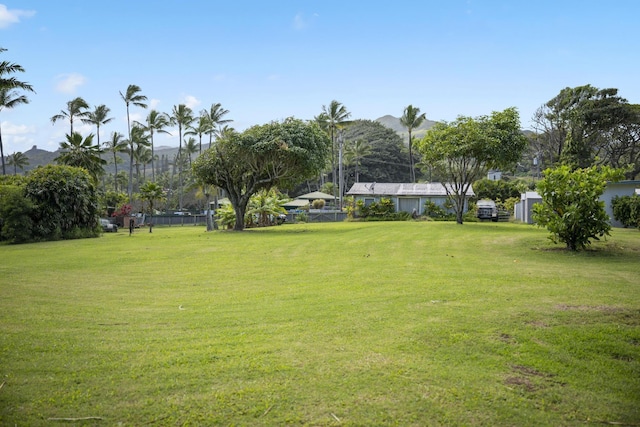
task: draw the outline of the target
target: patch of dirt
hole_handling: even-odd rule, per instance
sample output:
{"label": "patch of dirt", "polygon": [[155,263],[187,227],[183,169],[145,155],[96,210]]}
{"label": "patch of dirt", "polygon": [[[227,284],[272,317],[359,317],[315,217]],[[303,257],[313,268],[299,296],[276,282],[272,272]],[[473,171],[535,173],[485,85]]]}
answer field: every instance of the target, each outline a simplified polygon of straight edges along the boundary
{"label": "patch of dirt", "polygon": [[527,325],[540,328],[546,328],[550,326],[546,323],[542,321],[538,320],[534,321],[532,321],[526,322]]}
{"label": "patch of dirt", "polygon": [[537,387],[527,378],[519,376],[512,376],[514,377],[509,377],[505,379],[505,384],[508,386],[516,386],[521,387],[528,392],[533,392],[537,390]]}
{"label": "patch of dirt", "polygon": [[617,313],[625,310],[619,307],[607,306],[599,306],[577,305],[572,305],[560,304],[555,307],[559,310],[564,311],[591,311],[609,313]]}
{"label": "patch of dirt", "polygon": [[516,339],[512,336],[508,334],[503,333],[499,335],[499,340],[503,342],[511,344],[515,344],[516,343]]}
{"label": "patch of dirt", "polygon": [[517,372],[524,375],[541,377],[548,378],[553,376],[553,375],[540,372],[533,368],[521,365],[513,365],[512,367],[513,371]]}

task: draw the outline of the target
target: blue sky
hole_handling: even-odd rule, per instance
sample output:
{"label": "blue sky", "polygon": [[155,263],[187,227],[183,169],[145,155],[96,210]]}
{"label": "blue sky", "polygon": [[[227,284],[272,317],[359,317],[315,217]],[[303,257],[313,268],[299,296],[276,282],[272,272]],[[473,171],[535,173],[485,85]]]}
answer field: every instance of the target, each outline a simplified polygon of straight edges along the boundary
{"label": "blue sky", "polygon": [[[292,116],[310,120],[334,99],[345,105],[355,119],[374,119],[389,114],[399,117],[408,104],[416,105],[431,120],[454,120],[458,115],[477,116],[514,106],[519,110],[523,128],[531,128],[531,118],[536,109],[564,88],[588,84],[601,88],[614,87],[632,103],[640,103],[640,57],[638,53],[640,2],[633,0],[420,0],[369,1],[261,0],[250,1],[186,0],[75,1],[71,0],[0,0],[0,46],[6,49],[0,59],[21,64],[27,71],[16,76],[32,85],[37,93],[28,95],[32,103],[0,112],[5,155],[30,149],[34,145],[53,152],[65,138],[69,123],[51,124],[50,118],[65,108],[66,102],[80,95],[92,106],[106,104],[115,120],[101,129],[102,142],[115,130],[126,135],[126,109],[120,95],[131,84],[139,85],[154,109],[169,113],[176,104],[185,103],[197,112],[219,102],[228,110],[236,130]],[[175,134],[156,141],[156,145],[179,145]],[[142,120],[149,111],[132,108],[132,119]],[[96,130],[75,125],[85,136]]]}

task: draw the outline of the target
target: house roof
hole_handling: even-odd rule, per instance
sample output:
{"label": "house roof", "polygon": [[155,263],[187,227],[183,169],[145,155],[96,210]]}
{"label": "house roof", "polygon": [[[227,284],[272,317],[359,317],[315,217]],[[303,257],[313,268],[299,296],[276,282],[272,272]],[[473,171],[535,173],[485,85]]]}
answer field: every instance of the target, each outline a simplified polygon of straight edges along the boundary
{"label": "house roof", "polygon": [[281,206],[286,207],[304,207],[309,205],[309,200],[295,199],[281,204]]}
{"label": "house roof", "polygon": [[320,199],[329,200],[333,200],[336,198],[335,197],[329,194],[318,191],[313,192],[302,195],[298,196],[295,198],[297,199],[313,200]]}
{"label": "house roof", "polygon": [[[358,196],[404,196],[409,197],[432,196],[447,196],[445,185],[450,189],[450,184],[443,184],[436,181],[431,183],[355,183],[347,193],[347,195]],[[473,190],[470,188],[466,196],[474,196]]]}

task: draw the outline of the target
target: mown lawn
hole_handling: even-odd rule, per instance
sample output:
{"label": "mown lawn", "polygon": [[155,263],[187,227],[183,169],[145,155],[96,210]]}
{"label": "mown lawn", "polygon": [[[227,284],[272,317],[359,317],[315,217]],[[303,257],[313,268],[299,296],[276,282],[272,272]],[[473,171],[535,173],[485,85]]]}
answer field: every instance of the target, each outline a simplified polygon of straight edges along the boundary
{"label": "mown lawn", "polygon": [[640,233],[636,230],[614,230],[611,238],[582,253],[569,253],[547,242],[547,231],[520,224],[408,222],[382,223],[297,224],[257,230],[205,233],[202,227],[178,227],[111,234],[95,239],[0,247],[0,425],[25,426],[61,424],[65,418],[82,425],[417,425],[535,425],[640,424]]}

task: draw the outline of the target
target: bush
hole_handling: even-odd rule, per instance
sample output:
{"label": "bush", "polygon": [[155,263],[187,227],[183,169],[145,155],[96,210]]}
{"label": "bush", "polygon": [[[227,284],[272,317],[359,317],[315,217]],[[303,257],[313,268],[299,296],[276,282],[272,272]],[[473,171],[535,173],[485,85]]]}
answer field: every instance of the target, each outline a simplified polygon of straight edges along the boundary
{"label": "bush", "polygon": [[516,198],[520,199],[520,194],[528,190],[527,184],[521,181],[491,180],[485,178],[474,182],[473,185],[473,189],[477,200],[486,199],[497,201],[502,200],[504,201],[510,198]]}
{"label": "bush", "polygon": [[569,250],[575,251],[584,248],[590,244],[591,239],[599,240],[599,238],[608,235],[611,228],[603,203],[599,198],[603,193],[608,180],[619,180],[623,176],[621,171],[607,167],[599,168],[593,167],[573,170],[568,166],[562,166],[555,169],[548,169],[544,171],[545,178],[538,183],[538,191],[542,198],[542,203],[534,205],[533,212],[534,221],[540,226],[546,227],[551,233],[550,239],[555,243],[564,242]]}
{"label": "bush", "polygon": [[313,200],[312,205],[311,205],[313,209],[322,209],[325,207],[325,203],[326,203],[324,199],[315,199],[317,200]]}
{"label": "bush", "polygon": [[635,227],[640,228],[640,196],[636,195],[630,196],[617,196],[612,199],[612,207],[614,219],[621,222],[626,227]]}
{"label": "bush", "polygon": [[24,243],[32,240],[33,228],[33,223],[31,216],[33,212],[33,205],[30,200],[25,197],[24,192],[24,188],[16,185],[0,185],[0,240],[8,241],[11,243]]}

